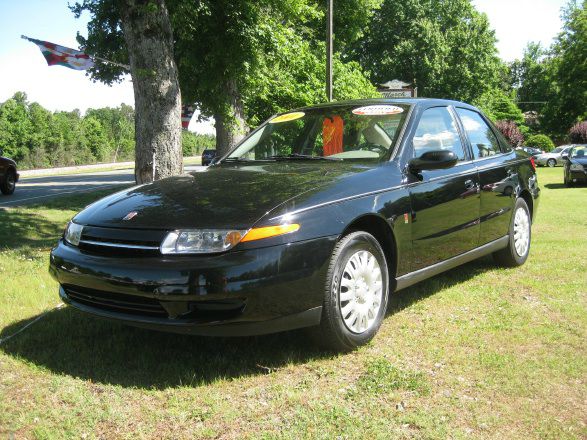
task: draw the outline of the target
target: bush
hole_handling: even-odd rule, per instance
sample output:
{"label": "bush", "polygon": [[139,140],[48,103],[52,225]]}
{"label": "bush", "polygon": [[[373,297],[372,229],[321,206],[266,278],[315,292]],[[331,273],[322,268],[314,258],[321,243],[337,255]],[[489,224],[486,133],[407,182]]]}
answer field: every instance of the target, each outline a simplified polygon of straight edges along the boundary
{"label": "bush", "polygon": [[516,147],[520,147],[524,142],[524,136],[519,128],[515,122],[511,121],[503,120],[505,121],[497,121],[495,124],[498,129],[504,136],[512,146]]}
{"label": "bush", "polygon": [[553,141],[547,136],[542,134],[536,134],[538,135],[533,135],[529,137],[526,141],[526,145],[530,147],[534,147],[548,152],[555,148]]}
{"label": "bush", "polygon": [[587,142],[587,121],[583,121],[577,123],[570,129],[569,134],[570,141],[573,143],[586,144]]}
{"label": "bush", "polygon": [[524,122],[524,115],[511,96],[498,89],[493,89],[486,92],[473,103],[478,107],[491,119],[495,121],[502,120],[512,121],[520,124]]}

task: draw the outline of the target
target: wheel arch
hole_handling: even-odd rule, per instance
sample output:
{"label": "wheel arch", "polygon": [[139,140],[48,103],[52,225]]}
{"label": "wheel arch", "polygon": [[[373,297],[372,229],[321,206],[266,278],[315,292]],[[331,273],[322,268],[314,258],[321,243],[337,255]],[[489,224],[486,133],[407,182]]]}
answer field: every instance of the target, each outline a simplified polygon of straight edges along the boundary
{"label": "wheel arch", "polygon": [[530,212],[530,217],[533,221],[534,217],[534,201],[532,196],[528,189],[523,189],[518,195],[518,197],[524,199],[527,205]]}
{"label": "wheel arch", "polygon": [[356,218],[347,225],[340,236],[341,238],[353,232],[362,231],[369,233],[375,237],[383,249],[387,262],[390,285],[390,292],[395,291],[395,283],[397,272],[397,260],[398,256],[397,241],[392,227],[383,217],[376,214],[370,213]]}

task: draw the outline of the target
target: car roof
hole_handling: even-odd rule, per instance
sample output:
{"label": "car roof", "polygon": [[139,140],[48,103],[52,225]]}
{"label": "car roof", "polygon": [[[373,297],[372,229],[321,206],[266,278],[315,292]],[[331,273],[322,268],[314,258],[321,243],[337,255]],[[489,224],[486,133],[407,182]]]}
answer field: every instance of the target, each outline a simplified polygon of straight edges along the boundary
{"label": "car roof", "polygon": [[445,106],[450,105],[473,109],[477,109],[473,106],[463,102],[451,100],[435,98],[372,98],[368,99],[349,100],[335,101],[329,103],[325,103],[297,108],[296,110],[307,110],[319,108],[326,108],[336,106],[371,105],[394,104],[401,104],[415,106],[431,107],[434,106]]}

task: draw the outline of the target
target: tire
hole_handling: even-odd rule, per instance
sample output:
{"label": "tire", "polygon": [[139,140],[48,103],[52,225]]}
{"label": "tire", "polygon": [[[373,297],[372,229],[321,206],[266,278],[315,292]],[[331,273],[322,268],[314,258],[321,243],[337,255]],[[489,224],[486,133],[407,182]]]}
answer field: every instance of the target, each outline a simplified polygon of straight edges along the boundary
{"label": "tire", "polygon": [[531,216],[527,205],[524,199],[518,197],[513,211],[509,231],[509,238],[507,247],[493,253],[493,258],[498,265],[505,267],[515,267],[523,265],[527,259],[529,254],[531,243]]}
{"label": "tire", "polygon": [[340,352],[351,351],[369,342],[378,331],[386,312],[389,292],[389,279],[387,263],[384,253],[378,241],[370,234],[361,231],[351,233],[342,238],[335,247],[332,254],[326,278],[323,307],[320,326],[314,329],[314,336],[318,343],[326,348]]}
{"label": "tire", "polygon": [[549,159],[546,164],[547,164],[548,167],[555,167],[557,162],[556,161],[555,159]]}
{"label": "tire", "polygon": [[5,195],[10,195],[14,193],[16,186],[16,173],[12,170],[8,170],[4,177],[3,181],[0,184],[0,191]]}

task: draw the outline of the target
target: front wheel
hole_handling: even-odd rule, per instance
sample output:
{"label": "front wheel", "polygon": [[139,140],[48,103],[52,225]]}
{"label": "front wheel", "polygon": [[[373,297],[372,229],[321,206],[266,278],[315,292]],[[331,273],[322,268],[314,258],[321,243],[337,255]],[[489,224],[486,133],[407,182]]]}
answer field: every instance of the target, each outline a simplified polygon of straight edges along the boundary
{"label": "front wheel", "polygon": [[556,165],[556,160],[554,159],[549,159],[547,162],[548,167],[555,167]]}
{"label": "front wheel", "polygon": [[384,253],[378,241],[370,234],[361,231],[352,233],[342,238],[333,250],[326,279],[322,316],[320,326],[314,330],[320,344],[337,351],[350,351],[369,342],[378,331],[386,312],[389,290],[389,283],[387,263]]}
{"label": "front wheel", "polygon": [[521,266],[525,262],[529,255],[531,240],[531,219],[528,207],[524,199],[518,198],[515,205],[510,225],[509,234],[508,246],[500,251],[493,253],[494,260],[500,265],[506,267],[512,267]]}
{"label": "front wheel", "polygon": [[5,195],[10,195],[14,193],[16,185],[16,175],[14,171],[13,170],[9,170],[6,174],[3,181],[1,182],[0,183],[0,191]]}

